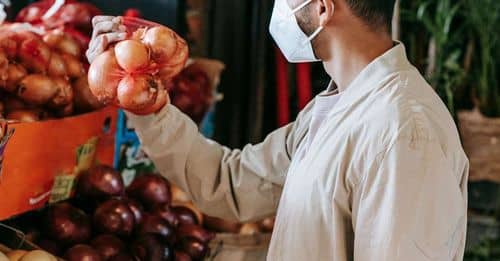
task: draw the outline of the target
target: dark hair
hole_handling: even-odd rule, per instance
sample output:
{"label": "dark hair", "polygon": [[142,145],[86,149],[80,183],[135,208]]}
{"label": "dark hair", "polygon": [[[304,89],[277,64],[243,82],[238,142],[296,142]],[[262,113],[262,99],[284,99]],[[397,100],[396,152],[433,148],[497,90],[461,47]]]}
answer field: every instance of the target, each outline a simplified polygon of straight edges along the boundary
{"label": "dark hair", "polygon": [[389,33],[391,30],[391,26],[393,14],[394,10],[395,0],[345,0],[355,15],[359,17],[367,23],[372,29],[377,30],[387,30]]}

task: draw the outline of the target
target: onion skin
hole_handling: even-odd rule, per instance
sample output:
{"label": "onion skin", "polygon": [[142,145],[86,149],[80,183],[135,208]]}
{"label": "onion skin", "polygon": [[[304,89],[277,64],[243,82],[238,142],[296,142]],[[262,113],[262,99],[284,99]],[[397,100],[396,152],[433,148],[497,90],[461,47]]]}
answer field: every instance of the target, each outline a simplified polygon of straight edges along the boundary
{"label": "onion skin", "polygon": [[261,230],[266,233],[269,233],[273,231],[274,227],[275,218],[273,217],[271,218],[267,218],[261,221],[259,225]]}
{"label": "onion skin", "polygon": [[152,59],[158,64],[160,69],[159,76],[162,80],[170,79],[182,71],[189,55],[189,49],[187,43],[174,32],[168,28],[159,26],[148,29],[144,34],[142,40],[145,44],[149,46],[152,51]]}
{"label": "onion skin", "polygon": [[23,65],[27,68],[37,73],[46,73],[50,61],[51,55],[51,50],[42,40],[37,37],[30,37],[23,41],[18,51],[18,55]]}
{"label": "onion skin", "polygon": [[27,71],[22,65],[18,64],[10,64],[7,69],[7,79],[0,84],[1,87],[8,92],[9,92],[13,93],[17,91],[18,87],[18,83],[29,73]]}
{"label": "onion skin", "polygon": [[179,37],[177,39],[177,44],[178,48],[176,54],[168,60],[168,65],[174,66],[179,66],[179,72],[183,70],[182,69],[186,66],[184,66],[187,61],[189,54],[189,50],[187,42],[183,39]]}
{"label": "onion skin", "polygon": [[131,199],[127,199],[127,203],[134,215],[135,224],[139,224],[142,222],[144,214],[144,210],[141,204],[135,200]]}
{"label": "onion skin", "polygon": [[174,185],[171,186],[172,194],[172,200],[173,202],[186,203],[191,201],[191,199],[188,195],[188,194],[183,191],[178,187]]}
{"label": "onion skin", "polygon": [[200,226],[191,224],[184,224],[186,225],[181,225],[177,230],[177,236],[181,237],[182,238],[190,237],[195,239],[205,244],[209,243],[211,240],[215,238],[215,234],[204,229]]}
{"label": "onion skin", "polygon": [[147,108],[140,110],[133,110],[129,109],[127,110],[137,115],[147,115],[155,113],[159,111],[166,105],[170,102],[169,96],[167,91],[163,89],[159,89],[157,97],[155,103],[151,106]]}
{"label": "onion skin", "polygon": [[203,259],[208,253],[208,247],[195,239],[191,238],[184,238],[180,243],[180,249],[189,255],[192,259],[197,260],[203,260]]}
{"label": "onion skin", "polygon": [[19,83],[19,87],[17,92],[19,97],[25,101],[32,104],[37,105],[42,105],[46,103],[51,99],[57,94],[58,88],[52,79],[44,75],[40,74],[32,74],[27,76]]}
{"label": "onion skin", "polygon": [[[184,213],[194,217],[195,223],[193,223],[199,225],[204,223],[204,219],[203,221],[203,215],[198,208],[194,206],[191,202],[187,203],[186,203],[179,205],[173,207],[173,211],[179,214],[183,214]],[[182,224],[184,224],[181,217],[179,217],[181,225]],[[194,224],[190,222],[189,222],[187,223],[190,224]]]}
{"label": "onion skin", "polygon": [[105,261],[109,260],[113,257],[124,251],[125,251],[125,245],[120,239],[115,236],[109,234],[105,234],[97,237],[92,240],[90,244],[100,255],[103,260]]}
{"label": "onion skin", "polygon": [[[7,253],[6,257],[7,257],[6,261],[19,261],[22,257],[28,253],[28,251],[24,250],[14,250],[8,253]],[[1,255],[2,255],[0,251],[0,260],[4,260]]]}
{"label": "onion skin", "polygon": [[240,230],[239,234],[244,235],[255,235],[260,233],[260,229],[258,224],[254,223],[246,223],[248,224],[243,224]]}
{"label": "onion skin", "polygon": [[18,41],[14,38],[16,38],[16,33],[9,31],[5,30],[5,31],[0,32],[0,47],[7,55],[10,61],[16,58],[18,51],[19,46]]}
{"label": "onion skin", "polygon": [[9,65],[9,61],[6,54],[0,49],[0,81],[5,81],[7,80],[9,75],[8,72]]}
{"label": "onion skin", "polygon": [[119,66],[117,62],[113,50],[108,50],[97,57],[90,66],[88,74],[88,81],[90,89],[94,96],[102,103],[107,104],[115,101],[117,94],[117,87],[120,80],[124,73]]}
{"label": "onion skin", "polygon": [[91,247],[87,245],[80,244],[72,247],[67,251],[64,257],[66,261],[102,261],[102,259],[97,251]]}
{"label": "onion skin", "polygon": [[46,214],[44,223],[45,235],[62,245],[71,245],[85,242],[89,239],[91,234],[90,221],[87,215],[82,211],[73,207],[67,203],[59,203],[49,207]]}
{"label": "onion skin", "polygon": [[46,114],[46,113],[40,110],[34,109],[20,109],[18,110],[14,110],[10,112],[6,115],[6,119],[8,120],[12,120],[26,123],[30,123],[40,121],[44,119]]}
{"label": "onion skin", "polygon": [[74,95],[73,89],[70,83],[67,79],[60,77],[56,77],[58,78],[53,78],[53,80],[56,85],[58,89],[57,94],[49,101],[48,106],[54,108],[65,106],[69,104],[73,101]]}
{"label": "onion skin", "polygon": [[181,39],[178,40],[178,45],[180,46],[179,51],[179,53],[174,56],[168,63],[169,64],[162,65],[161,69],[159,73],[159,77],[163,80],[170,79],[174,77],[180,73],[183,70],[188,58],[189,52],[189,50],[185,41]]}
{"label": "onion skin", "polygon": [[158,26],[149,29],[145,32],[142,40],[145,44],[149,46],[152,52],[152,58],[158,63],[162,64],[167,62],[177,51],[178,45],[177,37],[175,32],[165,27]]}
{"label": "onion skin", "polygon": [[100,232],[105,233],[115,234],[121,236],[126,236],[130,235],[133,229],[135,224],[134,215],[124,200],[116,199],[111,199],[99,205],[94,214],[94,225]]}
{"label": "onion skin", "polygon": [[51,76],[61,76],[59,77],[66,76],[68,73],[65,61],[61,55],[53,51],[48,68],[48,74]]}
{"label": "onion skin", "polygon": [[43,37],[43,41],[50,47],[56,50],[57,46],[64,37],[64,35],[62,31],[58,30],[52,30],[44,35]]}
{"label": "onion skin", "polygon": [[136,72],[138,70],[147,66],[149,62],[149,56],[147,47],[139,41],[135,40],[125,40],[116,44],[114,48],[116,59],[121,68],[130,73]]}
{"label": "onion skin", "polygon": [[66,67],[68,76],[70,77],[77,78],[81,77],[85,75],[85,69],[82,63],[79,59],[74,56],[67,54],[62,54]]}
{"label": "onion skin", "polygon": [[155,215],[160,217],[169,224],[172,228],[177,228],[179,224],[179,219],[176,213],[174,213],[168,204],[161,204],[157,206],[152,210],[151,214]]}
{"label": "onion skin", "polygon": [[137,228],[137,235],[146,234],[156,234],[161,236],[166,239],[168,243],[172,244],[175,242],[176,236],[174,229],[162,218],[158,216],[147,214],[149,215],[144,215],[143,219],[141,223]]}
{"label": "onion skin", "polygon": [[174,251],[160,236],[153,234],[145,234],[140,236],[133,242],[132,246],[132,250],[134,254],[139,260],[144,261],[148,260],[161,261],[173,261],[175,257]]}
{"label": "onion skin", "polygon": [[74,102],[76,110],[83,112],[93,111],[103,107],[104,106],[92,93],[90,89],[88,84],[88,80],[86,76],[78,78],[73,84],[74,98]]}
{"label": "onion skin", "polygon": [[120,173],[111,167],[101,165],[95,166],[84,172],[80,174],[78,178],[77,189],[77,196],[88,199],[99,200],[107,199],[116,196],[121,196],[124,194],[124,190],[125,186],[122,177]]}
{"label": "onion skin", "polygon": [[193,224],[195,225],[199,224],[195,213],[189,208],[182,206],[175,206],[177,207],[172,207],[173,212],[177,215],[179,221],[179,225]]}
{"label": "onion skin", "polygon": [[143,204],[147,209],[153,209],[156,205],[163,204],[170,204],[171,200],[171,196],[169,184],[167,180],[163,177],[159,175],[153,174],[143,174],[136,177],[129,186],[126,191],[128,196],[137,200]]}
{"label": "onion skin", "polygon": [[147,76],[125,76],[120,82],[117,89],[117,96],[118,104],[125,109],[138,110],[146,108],[151,106],[155,103],[158,92],[159,87],[158,82],[151,77]]}
{"label": "onion skin", "polygon": [[74,39],[70,37],[66,36],[58,43],[57,48],[59,49],[58,50],[62,52],[70,55],[74,57],[81,57],[82,53],[82,51],[79,43]]}
{"label": "onion skin", "polygon": [[41,250],[32,250],[34,251],[30,251],[19,260],[20,261],[57,261],[57,258],[45,251]]}

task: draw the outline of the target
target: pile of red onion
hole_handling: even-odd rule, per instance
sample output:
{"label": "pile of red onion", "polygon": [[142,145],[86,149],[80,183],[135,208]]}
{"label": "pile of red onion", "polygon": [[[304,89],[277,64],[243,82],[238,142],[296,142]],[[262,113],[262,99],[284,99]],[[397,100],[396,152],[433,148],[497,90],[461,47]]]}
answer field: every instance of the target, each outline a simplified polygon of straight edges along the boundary
{"label": "pile of red onion", "polygon": [[45,211],[42,225],[43,229],[37,243],[47,251],[55,255],[63,257],[69,261],[87,260],[91,261],[112,260],[148,261],[153,260],[200,260],[207,256],[209,251],[208,244],[215,235],[201,227],[202,219],[200,214],[194,212],[191,208],[179,206],[175,207],[171,206],[172,197],[170,185],[166,179],[156,174],[141,174],[126,188],[119,172],[110,167],[104,166],[96,166],[80,175],[77,182],[76,197],[70,202],[59,203],[51,206]]}

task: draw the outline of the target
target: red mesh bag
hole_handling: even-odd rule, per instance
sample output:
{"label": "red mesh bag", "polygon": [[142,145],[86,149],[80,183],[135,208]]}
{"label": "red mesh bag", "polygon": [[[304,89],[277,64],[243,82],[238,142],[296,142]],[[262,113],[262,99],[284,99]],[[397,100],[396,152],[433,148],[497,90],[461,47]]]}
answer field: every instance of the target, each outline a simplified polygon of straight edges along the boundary
{"label": "red mesh bag", "polygon": [[94,95],[102,102],[118,106],[139,115],[149,114],[158,111],[169,101],[167,91],[163,83],[169,80],[180,72],[184,67],[188,57],[189,50],[186,42],[172,30],[164,26],[137,18],[129,17],[120,17],[127,30],[127,39],[119,42],[112,46],[94,60],[89,69],[89,85]]}

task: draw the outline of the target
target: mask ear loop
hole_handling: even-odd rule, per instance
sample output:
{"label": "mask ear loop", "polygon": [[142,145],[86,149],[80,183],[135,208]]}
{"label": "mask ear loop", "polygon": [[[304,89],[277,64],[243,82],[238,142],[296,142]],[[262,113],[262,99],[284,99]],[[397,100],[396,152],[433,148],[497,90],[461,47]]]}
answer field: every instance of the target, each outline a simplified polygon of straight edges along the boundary
{"label": "mask ear loop", "polygon": [[308,0],[304,2],[292,10],[293,15],[294,14],[298,11],[303,8],[307,5],[312,2],[312,0]]}
{"label": "mask ear loop", "polygon": [[[308,43],[306,42],[311,41],[324,29],[324,26],[319,26],[318,29],[315,30],[307,39],[304,43]],[[335,11],[335,5],[333,5],[332,15],[332,17]],[[310,2],[309,0],[308,2],[304,2],[306,3]],[[301,6],[303,5],[305,6],[303,3]]]}

